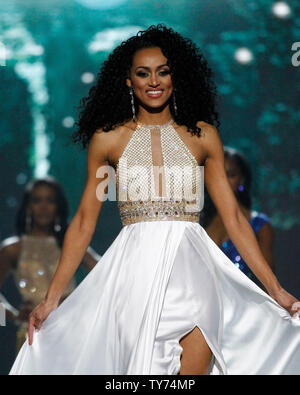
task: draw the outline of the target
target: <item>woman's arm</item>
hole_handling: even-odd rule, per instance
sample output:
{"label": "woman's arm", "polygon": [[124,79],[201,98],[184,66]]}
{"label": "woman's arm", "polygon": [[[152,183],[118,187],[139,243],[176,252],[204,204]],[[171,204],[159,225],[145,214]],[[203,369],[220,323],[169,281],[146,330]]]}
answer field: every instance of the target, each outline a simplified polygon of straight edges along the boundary
{"label": "woman's arm", "polygon": [[0,246],[0,289],[12,267],[11,247],[10,246],[5,244],[5,241],[3,241]]}
{"label": "woman's arm", "polygon": [[[16,237],[9,237],[1,242],[0,247],[0,290],[7,276],[12,268],[15,261],[17,259],[15,255],[16,251],[15,245],[16,245],[18,238]],[[17,309],[10,305],[5,298],[4,295],[0,294],[0,302],[3,303],[6,310],[6,317],[11,321],[15,321],[17,318],[19,313]]]}
{"label": "woman's arm", "polygon": [[[65,289],[82,260],[92,238],[108,187],[109,178],[105,172],[106,169],[108,173],[109,168],[105,168],[109,163],[108,155],[109,149],[109,137],[107,132],[101,131],[94,133],[89,145],[87,159],[87,179],[83,193],[77,210],[66,232],[63,244],[62,251],[57,269],[49,286],[45,299],[32,312],[29,317],[29,335],[28,337],[29,345],[32,345],[34,329],[40,330],[43,322],[53,310],[57,307]],[[102,176],[98,173],[102,166],[105,167]]]}
{"label": "woman's arm", "polygon": [[[11,236],[1,242],[0,247],[0,290],[10,271],[16,267],[20,252],[21,244],[20,238],[17,236]],[[11,321],[16,325],[18,325],[23,321],[27,321],[29,314],[35,306],[29,301],[23,303],[19,310],[12,306],[5,297],[5,296],[0,293],[0,301],[4,306],[6,313],[6,318]]]}
{"label": "woman's arm", "polygon": [[240,209],[237,201],[227,179],[224,163],[224,152],[222,143],[217,129],[212,125],[202,123],[198,125],[204,130],[204,136],[202,142],[207,154],[205,164],[205,183],[208,191],[222,219],[230,238],[247,264],[264,286],[269,294],[283,306],[291,311],[291,305],[298,300],[285,292],[264,257],[261,251],[254,232],[248,221]]}
{"label": "woman's arm", "polygon": [[105,193],[107,193],[107,188],[102,188],[102,193],[95,193],[101,181],[102,185],[108,181],[108,177],[97,178],[96,173],[100,166],[109,166],[108,155],[108,142],[107,133],[99,130],[99,133],[95,133],[92,138],[89,145],[87,159],[87,179],[80,203],[76,212],[69,226],[65,235],[62,251],[58,267],[48,289],[46,296],[45,301],[51,305],[58,305],[60,299],[67,285],[71,279],[83,258],[91,241],[103,203]]}
{"label": "woman's arm", "polygon": [[273,253],[274,235],[274,231],[272,225],[269,223],[265,223],[257,233],[256,236],[261,250],[266,260],[274,273],[275,273],[275,266]]}

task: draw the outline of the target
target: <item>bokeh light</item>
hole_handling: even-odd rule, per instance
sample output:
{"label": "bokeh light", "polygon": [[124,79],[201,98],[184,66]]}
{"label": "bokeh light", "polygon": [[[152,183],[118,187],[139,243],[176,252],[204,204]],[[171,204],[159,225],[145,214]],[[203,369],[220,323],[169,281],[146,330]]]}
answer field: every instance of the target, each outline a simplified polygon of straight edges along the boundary
{"label": "bokeh light", "polygon": [[238,63],[244,64],[248,64],[252,62],[254,57],[253,56],[252,52],[247,48],[244,47],[242,48],[237,49],[234,55],[234,57]]}
{"label": "bokeh light", "polygon": [[287,18],[291,16],[291,9],[288,3],[287,3],[283,1],[278,1],[280,2],[275,2],[272,7],[272,11],[275,16],[279,18]]}

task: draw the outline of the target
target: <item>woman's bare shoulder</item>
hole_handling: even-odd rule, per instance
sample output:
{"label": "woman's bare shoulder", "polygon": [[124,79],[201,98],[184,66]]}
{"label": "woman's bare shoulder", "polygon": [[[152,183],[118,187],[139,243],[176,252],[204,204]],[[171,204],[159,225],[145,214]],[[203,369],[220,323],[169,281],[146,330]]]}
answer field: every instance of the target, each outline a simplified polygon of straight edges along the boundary
{"label": "woman's bare shoulder", "polygon": [[205,164],[206,160],[211,154],[212,149],[217,145],[220,145],[221,142],[217,128],[215,126],[204,121],[198,121],[196,125],[201,129],[200,136],[195,140],[195,144],[198,145],[203,159],[200,163]]}
{"label": "woman's bare shoulder", "polygon": [[113,139],[123,133],[128,132],[128,130],[132,130],[136,127],[135,123],[131,120],[116,126],[108,131],[104,131],[102,128],[98,128],[95,132],[94,134],[98,139],[99,137],[97,136],[102,136],[99,138],[108,139]]}
{"label": "woman's bare shoulder", "polygon": [[202,135],[201,143],[206,152],[206,156],[217,156],[224,155],[223,152],[223,143],[219,132],[217,128],[213,125],[203,121],[197,122],[197,126],[201,128],[201,137]]}
{"label": "woman's bare shoulder", "polygon": [[134,126],[132,121],[129,121],[125,123],[117,126],[115,128],[108,131],[104,131],[101,128],[97,129],[92,138],[92,140],[96,141],[95,145],[96,144],[104,144],[109,148],[114,148],[116,143],[117,144],[121,142],[120,141],[124,136],[128,134],[128,131],[133,130],[134,130]]}
{"label": "woman's bare shoulder", "polygon": [[213,135],[217,134],[217,135],[219,134],[218,130],[215,126],[204,121],[198,121],[197,124],[197,128],[198,126],[201,130],[201,135],[204,137],[209,138],[213,138]]}
{"label": "woman's bare shoulder", "polygon": [[104,132],[102,129],[98,129],[97,132],[100,136],[98,139],[99,143],[104,144],[106,148],[107,156],[108,160],[111,165],[115,167],[122,152],[127,143],[130,136],[134,130],[136,126],[133,121],[129,121],[117,126],[113,129],[109,130],[108,132]]}
{"label": "woman's bare shoulder", "polygon": [[89,143],[88,152],[88,158],[93,162],[97,162],[97,164],[102,163],[111,164],[111,153],[115,151],[115,148],[118,141],[124,130],[124,125],[121,126],[117,126],[113,129],[106,131],[101,128],[96,129]]}

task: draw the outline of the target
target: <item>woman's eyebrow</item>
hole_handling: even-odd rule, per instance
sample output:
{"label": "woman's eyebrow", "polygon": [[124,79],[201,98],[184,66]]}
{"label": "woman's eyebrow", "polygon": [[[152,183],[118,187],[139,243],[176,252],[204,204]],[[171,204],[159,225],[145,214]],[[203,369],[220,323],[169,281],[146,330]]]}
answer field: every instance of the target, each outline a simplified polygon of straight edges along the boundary
{"label": "woman's eyebrow", "polygon": [[[150,70],[150,68],[145,66],[137,66],[135,70],[137,70],[139,68],[143,68],[149,70]],[[157,66],[157,70],[158,69],[164,66],[169,66],[166,64],[161,65]]]}

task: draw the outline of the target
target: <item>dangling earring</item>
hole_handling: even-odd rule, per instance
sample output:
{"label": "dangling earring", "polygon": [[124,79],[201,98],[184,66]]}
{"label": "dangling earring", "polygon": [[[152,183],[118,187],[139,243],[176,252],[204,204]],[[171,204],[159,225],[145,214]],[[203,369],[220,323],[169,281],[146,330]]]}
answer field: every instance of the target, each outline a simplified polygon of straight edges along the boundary
{"label": "dangling earring", "polygon": [[57,232],[61,231],[61,226],[58,215],[55,219],[55,223],[54,228],[55,232]]}
{"label": "dangling earring", "polygon": [[177,110],[176,100],[175,95],[175,89],[173,89],[173,104],[175,115],[176,116],[178,115]]}
{"label": "dangling earring", "polygon": [[129,87],[129,91],[131,96],[131,102],[132,110],[133,118],[134,122],[137,122],[135,110],[134,99],[133,91],[132,87]]}
{"label": "dangling earring", "polygon": [[245,189],[243,184],[241,184],[238,186],[238,190],[241,192],[245,191],[243,190]]}
{"label": "dangling earring", "polygon": [[32,224],[32,217],[30,213],[28,211],[26,214],[26,221],[25,230],[27,234],[30,232]]}

